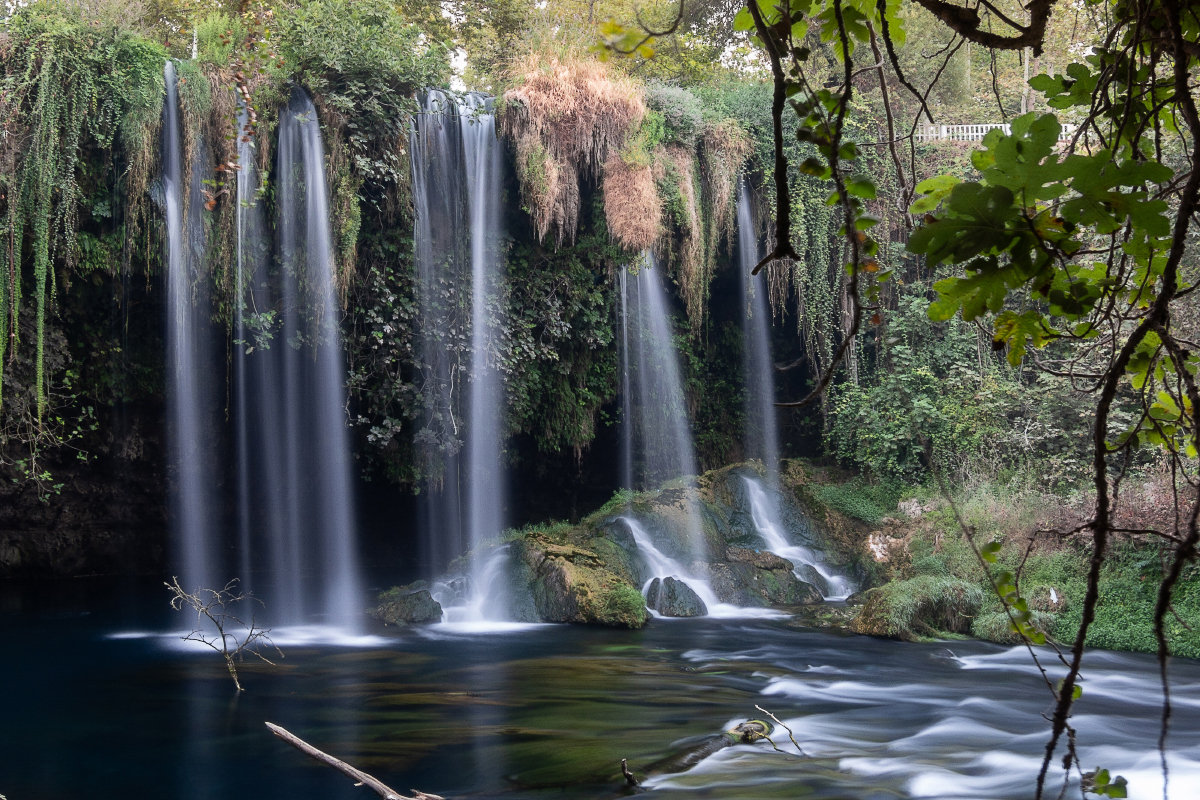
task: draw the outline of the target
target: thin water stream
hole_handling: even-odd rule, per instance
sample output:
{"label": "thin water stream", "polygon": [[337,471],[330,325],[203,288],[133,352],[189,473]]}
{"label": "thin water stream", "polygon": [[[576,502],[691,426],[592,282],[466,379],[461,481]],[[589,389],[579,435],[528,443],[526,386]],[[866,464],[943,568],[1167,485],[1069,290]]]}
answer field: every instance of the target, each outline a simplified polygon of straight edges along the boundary
{"label": "thin water stream", "polygon": [[[793,754],[785,733],[775,738],[783,754],[764,744],[729,747],[683,773],[650,777],[647,795],[669,798],[791,798],[877,800],[905,798],[1025,800],[1045,743],[1049,693],[1024,651],[978,642],[914,644],[793,629],[780,620],[655,620],[641,632],[543,624],[501,634],[466,634],[438,626],[355,640],[359,646],[289,644],[278,667],[244,667],[245,694],[237,697],[218,657],[182,645],[175,636],[184,619],[169,612],[161,588],[90,580],[38,586],[0,584],[0,637],[21,647],[21,657],[5,659],[0,672],[9,688],[0,736],[0,791],[10,798],[249,797],[259,800],[361,800],[365,791],[270,736],[262,722],[274,721],[401,789],[415,787],[452,798],[613,798],[624,796],[618,765],[625,757],[635,773],[686,745],[679,740],[718,732],[767,708],[789,724],[806,756]],[[1075,718],[1083,764],[1105,766],[1129,779],[1131,799],[1159,800],[1162,796],[1155,742],[1158,710],[1156,666],[1148,656],[1093,651]],[[1171,798],[1191,800],[1200,790],[1200,663],[1177,660],[1172,666],[1176,714],[1170,741]]]}

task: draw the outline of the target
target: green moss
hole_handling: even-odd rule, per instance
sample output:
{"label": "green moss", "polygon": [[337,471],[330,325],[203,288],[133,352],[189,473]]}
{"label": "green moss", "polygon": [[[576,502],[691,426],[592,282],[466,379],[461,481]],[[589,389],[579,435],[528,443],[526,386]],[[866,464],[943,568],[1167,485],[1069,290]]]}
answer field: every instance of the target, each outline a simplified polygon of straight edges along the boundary
{"label": "green moss", "polygon": [[894,482],[878,483],[869,483],[859,478],[845,483],[815,485],[812,490],[813,495],[824,505],[847,516],[872,524],[878,524],[881,519],[896,509],[898,501],[904,490],[902,485]]}
{"label": "green moss", "polygon": [[616,583],[607,587],[600,604],[601,623],[615,627],[639,628],[645,625],[649,617],[644,599],[639,591],[628,583]]}
{"label": "green moss", "polygon": [[932,637],[940,638],[948,634],[960,634],[968,632],[983,603],[985,593],[978,585],[952,577],[921,576],[913,579],[893,582],[869,591],[866,601],[852,627],[855,632],[913,641]]}

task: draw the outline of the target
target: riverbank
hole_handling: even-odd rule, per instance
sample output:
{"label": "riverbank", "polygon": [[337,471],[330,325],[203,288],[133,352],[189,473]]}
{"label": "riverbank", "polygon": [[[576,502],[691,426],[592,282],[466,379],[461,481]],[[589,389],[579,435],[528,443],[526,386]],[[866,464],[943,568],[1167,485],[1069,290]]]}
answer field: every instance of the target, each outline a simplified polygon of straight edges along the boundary
{"label": "riverbank", "polygon": [[[795,625],[912,641],[975,638],[1007,645],[1020,642],[954,512],[966,523],[976,547],[998,545],[993,572],[1012,571],[1033,623],[1052,642],[1072,642],[1080,624],[1092,540],[1080,527],[1089,507],[1085,494],[1055,493],[1018,480],[976,482],[947,499],[928,487],[887,487],[812,461],[789,460],[781,473],[777,503],[786,535],[821,558],[833,572],[846,576],[853,592],[844,603],[821,603],[833,593],[818,573],[780,560],[758,530],[745,480],[762,480],[762,464],[736,464],[653,492],[621,493],[577,524],[551,523],[508,532],[499,546],[509,548],[509,618],[639,628],[651,618],[641,593],[654,575],[641,551],[652,546],[672,556],[674,568],[710,584],[721,602],[743,607],[776,609],[791,616]],[[1087,642],[1092,647],[1140,652],[1154,652],[1153,616],[1166,542],[1143,535],[1117,535],[1102,572],[1101,599]],[[1191,658],[1200,658],[1200,631],[1188,630],[1187,620],[1200,619],[1200,568],[1191,566],[1180,583],[1166,628],[1171,653]],[[1165,476],[1150,473],[1124,486],[1120,527],[1168,527],[1160,517],[1170,509]],[[391,590],[376,613],[389,622],[434,622],[443,618],[428,593],[437,587],[425,583]],[[685,505],[692,501],[702,510],[706,561],[687,560]],[[655,614],[670,617],[702,615],[690,597],[681,605],[653,607]],[[462,573],[442,582],[464,595],[467,577]],[[634,520],[644,538],[638,542],[628,520]]]}

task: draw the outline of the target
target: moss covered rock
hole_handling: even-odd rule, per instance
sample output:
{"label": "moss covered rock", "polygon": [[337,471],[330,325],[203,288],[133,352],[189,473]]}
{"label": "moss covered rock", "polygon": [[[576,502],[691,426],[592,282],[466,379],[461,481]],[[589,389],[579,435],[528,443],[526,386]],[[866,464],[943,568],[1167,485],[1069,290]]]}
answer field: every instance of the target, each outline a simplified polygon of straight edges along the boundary
{"label": "moss covered rock", "polygon": [[531,592],[538,617],[548,622],[566,622],[632,628],[642,627],[649,617],[641,595],[621,569],[620,560],[602,558],[596,551],[570,541],[556,541],[543,533],[531,532],[515,543],[517,559],[529,570]]}
{"label": "moss covered rock", "polygon": [[978,585],[950,577],[921,576],[907,580],[893,582],[867,592],[857,617],[850,625],[852,632],[911,641],[943,637],[949,634],[968,634],[983,604],[984,594]]}
{"label": "moss covered rock", "polygon": [[372,616],[386,624],[395,625],[432,623],[442,621],[442,607],[432,596],[423,581],[406,586],[393,588],[379,594],[379,604],[372,612]]}

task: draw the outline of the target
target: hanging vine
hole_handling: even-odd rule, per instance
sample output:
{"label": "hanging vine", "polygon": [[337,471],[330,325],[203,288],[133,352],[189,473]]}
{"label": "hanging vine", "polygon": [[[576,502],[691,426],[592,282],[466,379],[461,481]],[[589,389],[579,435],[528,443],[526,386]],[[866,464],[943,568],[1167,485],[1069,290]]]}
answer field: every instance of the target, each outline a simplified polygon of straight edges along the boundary
{"label": "hanging vine", "polygon": [[[77,228],[84,190],[80,183],[80,167],[87,149],[109,150],[119,141],[136,183],[145,182],[154,136],[148,135],[161,108],[163,50],[123,30],[92,28],[84,19],[68,17],[52,3],[34,3],[7,20],[8,49],[5,53],[3,87],[6,121],[0,148],[4,209],[3,234],[5,246],[0,253],[0,341],[0,378],[19,344],[19,318],[24,306],[32,301],[35,318],[34,390],[37,427],[40,431],[46,408],[45,342],[47,313],[52,309],[57,285],[56,264],[70,271],[78,262]],[[27,277],[32,277],[32,297],[25,297]]]}

